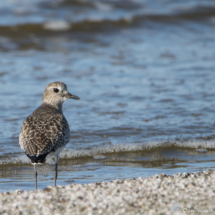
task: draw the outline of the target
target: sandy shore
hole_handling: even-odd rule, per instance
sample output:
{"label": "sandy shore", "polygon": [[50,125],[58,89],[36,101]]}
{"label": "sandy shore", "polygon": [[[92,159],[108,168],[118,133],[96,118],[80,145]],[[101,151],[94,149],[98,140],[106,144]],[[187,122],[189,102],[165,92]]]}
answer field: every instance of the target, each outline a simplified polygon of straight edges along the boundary
{"label": "sandy shore", "polygon": [[203,172],[187,173],[181,173],[171,176],[163,174],[151,177],[121,180],[117,180],[110,182],[103,182],[87,184],[72,184],[67,186],[49,187],[37,192],[31,191],[26,191],[18,190],[0,194],[0,214],[45,214],[53,214],[58,215],[66,214],[70,215],[79,214],[139,214],[208,214],[215,214],[215,171],[208,170]]}

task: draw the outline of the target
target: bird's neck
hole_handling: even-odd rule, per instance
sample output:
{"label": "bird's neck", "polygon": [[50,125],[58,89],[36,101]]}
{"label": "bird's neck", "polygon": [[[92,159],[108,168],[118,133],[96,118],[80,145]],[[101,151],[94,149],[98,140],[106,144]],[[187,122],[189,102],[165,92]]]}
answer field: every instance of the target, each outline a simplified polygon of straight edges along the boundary
{"label": "bird's neck", "polygon": [[62,113],[62,107],[63,103],[54,101],[55,100],[48,100],[48,101],[44,99],[43,98],[42,104],[43,106],[43,104],[48,105],[49,105],[55,108],[61,113]]}

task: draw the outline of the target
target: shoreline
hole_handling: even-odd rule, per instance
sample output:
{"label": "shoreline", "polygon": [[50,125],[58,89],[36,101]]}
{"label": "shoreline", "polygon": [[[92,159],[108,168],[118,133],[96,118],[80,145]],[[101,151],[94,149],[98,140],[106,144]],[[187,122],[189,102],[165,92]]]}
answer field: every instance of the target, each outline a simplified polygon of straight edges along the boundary
{"label": "shoreline", "polygon": [[179,173],[172,176],[163,174],[152,176],[153,177],[120,180],[118,179],[108,182],[107,181],[87,184],[71,184],[66,186],[48,187],[42,190],[34,191],[27,191],[19,190],[8,192],[0,193],[0,214],[87,214],[172,214],[179,214],[192,213],[201,214],[215,214],[215,171],[208,170],[203,172],[185,173]]}

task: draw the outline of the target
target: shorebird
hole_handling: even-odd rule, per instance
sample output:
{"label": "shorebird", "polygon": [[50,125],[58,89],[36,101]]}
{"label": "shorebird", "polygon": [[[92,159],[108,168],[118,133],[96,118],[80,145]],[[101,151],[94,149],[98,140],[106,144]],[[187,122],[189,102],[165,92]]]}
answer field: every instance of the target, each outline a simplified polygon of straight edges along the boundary
{"label": "shorebird", "polygon": [[45,163],[47,157],[53,154],[56,158],[54,183],[54,186],[56,186],[57,174],[58,163],[59,159],[59,155],[62,150],[69,141],[70,135],[70,130],[69,125],[66,119],[63,114],[62,109],[63,102],[69,99],[74,99],[79,100],[80,98],[76,96],[71,94],[67,91],[67,85],[61,82],[53,82],[48,85],[45,90],[43,96],[42,104],[30,115],[23,122],[19,138],[20,147],[24,150],[26,155],[30,158],[31,162],[34,166],[35,190],[37,190],[37,172],[36,165]]}

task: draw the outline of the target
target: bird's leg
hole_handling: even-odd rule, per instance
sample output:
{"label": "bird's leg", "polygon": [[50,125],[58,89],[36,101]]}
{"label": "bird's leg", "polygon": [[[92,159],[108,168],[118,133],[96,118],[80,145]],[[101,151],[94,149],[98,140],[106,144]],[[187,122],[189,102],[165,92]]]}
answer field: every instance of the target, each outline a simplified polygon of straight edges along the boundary
{"label": "bird's leg", "polygon": [[37,191],[37,174],[36,165],[34,165],[34,170],[35,184],[35,191]]}
{"label": "bird's leg", "polygon": [[59,156],[57,156],[57,161],[55,165],[55,172],[54,185],[56,187],[57,173],[58,166]]}

